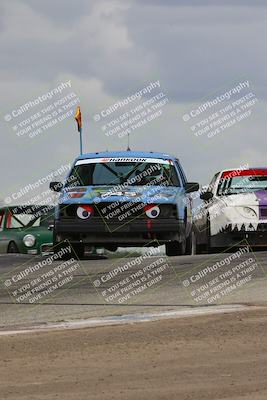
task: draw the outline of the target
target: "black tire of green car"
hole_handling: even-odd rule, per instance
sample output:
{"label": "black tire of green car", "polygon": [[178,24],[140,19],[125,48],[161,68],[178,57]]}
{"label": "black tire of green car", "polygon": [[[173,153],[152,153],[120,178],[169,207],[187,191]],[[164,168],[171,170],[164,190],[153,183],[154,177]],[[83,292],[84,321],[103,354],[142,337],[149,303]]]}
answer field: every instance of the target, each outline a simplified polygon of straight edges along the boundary
{"label": "black tire of green car", "polygon": [[10,242],[8,248],[7,253],[20,253],[18,248],[15,242]]}

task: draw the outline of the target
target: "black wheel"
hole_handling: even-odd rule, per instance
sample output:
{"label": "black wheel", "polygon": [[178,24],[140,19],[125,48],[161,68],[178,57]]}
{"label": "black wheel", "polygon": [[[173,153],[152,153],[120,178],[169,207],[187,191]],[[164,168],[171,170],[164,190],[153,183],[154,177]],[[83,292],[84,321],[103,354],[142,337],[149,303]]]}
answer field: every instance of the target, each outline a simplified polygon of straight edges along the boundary
{"label": "black wheel", "polygon": [[76,244],[71,244],[72,249],[73,251],[72,255],[77,258],[79,259],[83,257],[84,257],[85,249],[85,247],[83,243],[74,243]]}
{"label": "black wheel", "polygon": [[54,250],[54,254],[57,255],[58,259],[65,260],[67,260],[73,257],[73,252],[67,248],[71,245],[70,244],[66,242],[56,243],[54,242],[53,248]]}
{"label": "black wheel", "polygon": [[207,253],[207,244],[198,244],[197,241],[197,235],[193,230],[192,235],[192,254],[195,255],[206,253]]}
{"label": "black wheel", "polygon": [[193,229],[192,234],[192,255],[194,255],[198,254],[198,251],[197,238],[196,234]]}
{"label": "black wheel", "polygon": [[210,221],[210,217],[208,214],[207,219],[207,226],[206,230],[207,236],[207,247],[206,245],[207,252],[208,254],[212,254],[213,252],[213,248],[211,246],[211,236]]}
{"label": "black wheel", "polygon": [[8,248],[7,253],[20,253],[18,248],[15,242],[10,242]]}
{"label": "black wheel", "polygon": [[181,243],[177,241],[166,243],[165,245],[166,255],[169,256],[176,256],[183,255],[185,254],[186,246],[186,242],[185,240]]}
{"label": "black wheel", "polygon": [[106,249],[109,251],[114,252],[116,252],[118,248],[118,246],[111,244],[110,245],[106,245],[105,248]]}
{"label": "black wheel", "polygon": [[186,244],[185,253],[187,255],[192,255],[193,253],[193,241],[192,243],[193,237],[193,233],[192,230],[186,240]]}

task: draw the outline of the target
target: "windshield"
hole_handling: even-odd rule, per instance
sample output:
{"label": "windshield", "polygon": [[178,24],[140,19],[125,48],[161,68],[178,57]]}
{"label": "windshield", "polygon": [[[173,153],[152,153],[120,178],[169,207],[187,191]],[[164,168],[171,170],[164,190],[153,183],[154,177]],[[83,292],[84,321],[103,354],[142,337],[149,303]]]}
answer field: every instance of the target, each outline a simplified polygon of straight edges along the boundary
{"label": "windshield", "polygon": [[260,190],[267,190],[267,169],[265,170],[250,170],[242,171],[239,176],[232,176],[231,177],[229,173],[225,173],[220,180],[217,191],[217,195],[221,196],[222,195],[229,195],[247,193],[254,192]]}
{"label": "windshield", "polygon": [[49,213],[47,213],[47,210],[41,208],[37,209],[22,207],[16,207],[9,210],[7,214],[7,221],[6,225],[7,229],[29,228],[32,227],[48,226],[53,223],[54,214],[50,207]]}
{"label": "windshield", "polygon": [[171,160],[155,160],[155,162],[145,161],[127,161],[95,162],[92,160],[81,160],[77,162],[71,173],[71,183],[67,183],[66,186],[91,186],[120,185],[124,184],[124,186],[151,185],[180,186],[180,183],[174,166]]}

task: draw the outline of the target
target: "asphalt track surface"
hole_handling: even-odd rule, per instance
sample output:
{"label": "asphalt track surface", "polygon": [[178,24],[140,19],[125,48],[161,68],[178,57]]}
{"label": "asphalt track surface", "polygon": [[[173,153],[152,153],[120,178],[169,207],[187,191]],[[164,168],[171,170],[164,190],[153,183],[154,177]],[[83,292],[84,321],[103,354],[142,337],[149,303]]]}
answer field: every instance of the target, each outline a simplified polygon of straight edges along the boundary
{"label": "asphalt track surface", "polygon": [[[2,331],[10,329],[22,329],[30,326],[112,316],[133,316],[137,314],[182,311],[235,305],[256,306],[267,306],[267,252],[257,252],[255,253],[245,253],[234,258],[235,253],[173,257],[158,256],[105,259],[92,259],[88,257],[82,260],[62,261],[55,261],[51,264],[47,263],[47,258],[18,255],[0,255],[0,327]],[[47,265],[40,265],[44,260]],[[29,267],[35,267],[33,272]]]}
{"label": "asphalt track surface", "polygon": [[[0,327],[1,355],[0,359],[1,397],[7,400],[45,400],[49,399],[68,400],[152,399],[159,400],[265,400],[267,396],[267,378],[266,331],[267,327],[266,288],[267,252],[245,253],[233,259],[235,253],[167,258],[163,255],[144,258],[74,260],[67,264],[61,260],[48,264],[38,264],[50,259],[17,255],[0,255]],[[105,318],[119,321],[118,326],[99,326],[94,322]],[[145,316],[152,314],[156,315],[164,313],[167,317],[163,320],[151,320]],[[54,328],[62,323],[63,329]]]}

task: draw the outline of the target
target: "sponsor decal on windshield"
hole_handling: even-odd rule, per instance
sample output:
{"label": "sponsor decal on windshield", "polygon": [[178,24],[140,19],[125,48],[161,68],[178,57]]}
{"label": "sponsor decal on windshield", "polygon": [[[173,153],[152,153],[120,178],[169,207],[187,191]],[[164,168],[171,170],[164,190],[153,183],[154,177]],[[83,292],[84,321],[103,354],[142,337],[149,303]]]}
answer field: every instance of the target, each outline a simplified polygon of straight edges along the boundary
{"label": "sponsor decal on windshield", "polygon": [[172,160],[168,160],[152,158],[127,158],[120,157],[116,158],[94,158],[79,160],[76,162],[75,166],[84,164],[97,163],[121,162],[127,162],[131,163],[133,162],[140,163],[138,162],[145,163],[155,163],[160,164],[173,165],[173,164]]}

